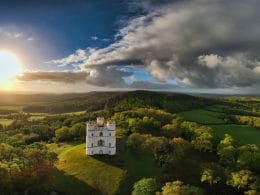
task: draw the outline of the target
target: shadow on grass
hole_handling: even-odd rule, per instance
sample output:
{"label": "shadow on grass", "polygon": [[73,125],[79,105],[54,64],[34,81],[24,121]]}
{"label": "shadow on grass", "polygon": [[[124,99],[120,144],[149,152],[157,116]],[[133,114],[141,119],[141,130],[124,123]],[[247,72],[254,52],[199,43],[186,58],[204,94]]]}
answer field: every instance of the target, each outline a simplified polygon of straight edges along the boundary
{"label": "shadow on grass", "polygon": [[53,175],[54,175],[52,179],[46,184],[46,190],[50,191],[48,192],[54,191],[58,193],[60,195],[76,195],[74,194],[81,195],[87,195],[85,194],[92,195],[96,195],[103,194],[97,190],[93,188],[84,182],[81,181],[75,177],[74,176],[65,174],[65,172],[57,169],[55,169]]}
{"label": "shadow on grass", "polygon": [[94,158],[99,161],[101,161],[107,164],[120,168],[124,168],[125,160],[124,155],[125,157],[126,147],[126,139],[121,139],[117,138],[116,143],[116,155],[111,156],[109,155],[97,155],[91,156]]}
{"label": "shadow on grass", "polygon": [[117,152],[115,156],[103,155],[96,155],[92,157],[96,159],[96,160],[101,161],[105,163],[125,170],[127,172],[126,173],[125,177],[121,180],[120,185],[116,194],[125,194],[123,195],[131,194],[132,188],[134,183],[144,177],[150,177],[155,178],[159,175],[162,170],[161,169],[155,162],[151,155],[139,154],[132,152],[126,149],[126,140],[121,139],[117,139]]}

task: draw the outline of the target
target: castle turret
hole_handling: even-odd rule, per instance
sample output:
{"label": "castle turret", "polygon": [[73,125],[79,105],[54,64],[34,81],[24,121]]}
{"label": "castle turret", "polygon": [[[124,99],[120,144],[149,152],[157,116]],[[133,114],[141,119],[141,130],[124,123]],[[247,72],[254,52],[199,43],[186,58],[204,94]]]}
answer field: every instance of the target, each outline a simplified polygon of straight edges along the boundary
{"label": "castle turret", "polygon": [[100,126],[104,126],[104,117],[97,117],[96,122],[97,125]]}
{"label": "castle turret", "polygon": [[116,127],[115,121],[109,120],[105,123],[105,119],[102,117],[97,117],[96,123],[92,121],[91,122],[87,122],[86,129],[87,133],[86,134],[86,155],[104,154],[115,155],[116,153],[116,135],[115,131]]}

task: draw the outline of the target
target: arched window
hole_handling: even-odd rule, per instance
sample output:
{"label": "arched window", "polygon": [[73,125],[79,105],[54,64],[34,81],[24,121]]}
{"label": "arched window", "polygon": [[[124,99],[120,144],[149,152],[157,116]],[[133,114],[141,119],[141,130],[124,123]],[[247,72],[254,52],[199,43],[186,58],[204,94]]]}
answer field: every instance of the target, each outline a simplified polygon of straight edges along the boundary
{"label": "arched window", "polygon": [[98,146],[104,146],[105,144],[106,143],[102,140],[99,140],[98,142]]}
{"label": "arched window", "polygon": [[100,132],[99,136],[103,136],[103,134],[104,133]]}

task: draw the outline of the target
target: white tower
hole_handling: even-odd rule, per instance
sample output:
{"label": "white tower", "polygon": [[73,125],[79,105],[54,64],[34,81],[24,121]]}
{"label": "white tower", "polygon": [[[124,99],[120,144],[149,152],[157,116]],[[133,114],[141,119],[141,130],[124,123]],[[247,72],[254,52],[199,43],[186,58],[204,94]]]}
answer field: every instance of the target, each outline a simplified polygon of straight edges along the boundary
{"label": "white tower", "polygon": [[102,154],[115,155],[116,153],[116,135],[115,133],[116,125],[114,121],[108,120],[105,124],[105,121],[103,117],[97,117],[96,123],[93,121],[87,122],[86,129],[86,154],[89,155]]}

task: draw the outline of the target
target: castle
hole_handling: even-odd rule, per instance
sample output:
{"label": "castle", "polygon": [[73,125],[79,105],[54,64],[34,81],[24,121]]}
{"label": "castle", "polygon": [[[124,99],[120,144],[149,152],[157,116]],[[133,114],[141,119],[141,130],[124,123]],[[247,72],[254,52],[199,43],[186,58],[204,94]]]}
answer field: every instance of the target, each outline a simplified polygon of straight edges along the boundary
{"label": "castle", "polygon": [[114,121],[109,120],[105,122],[104,118],[102,117],[97,117],[96,122],[93,121],[87,122],[86,129],[86,154],[89,155],[102,154],[115,155],[116,153],[116,138],[115,131],[116,125]]}

